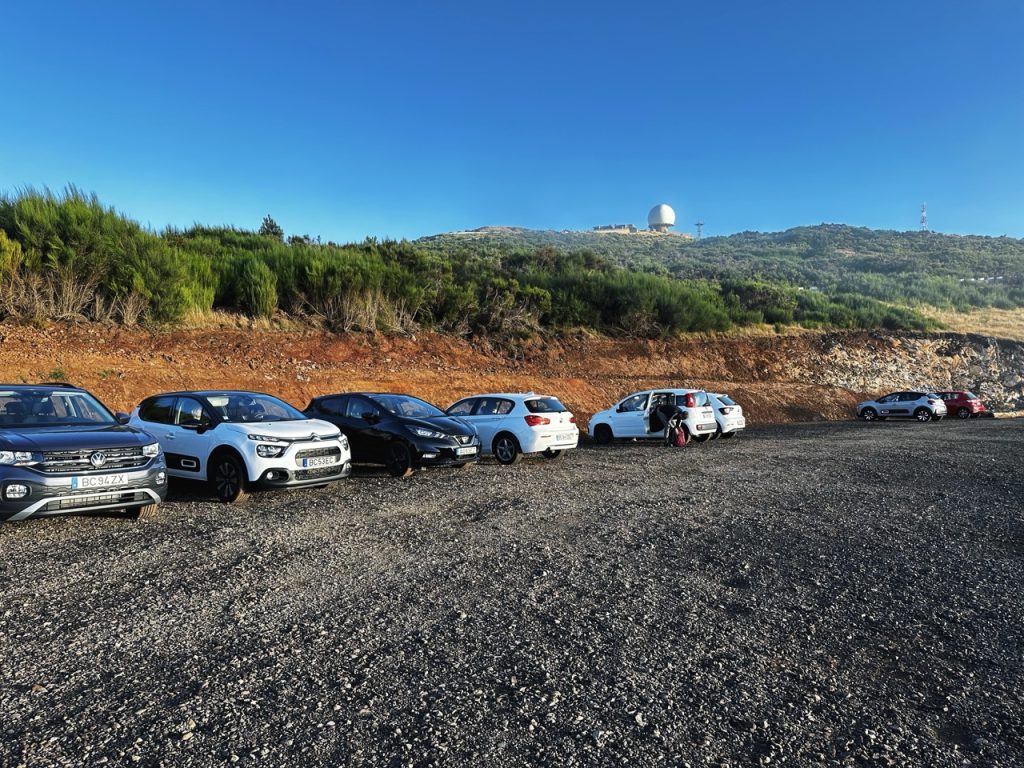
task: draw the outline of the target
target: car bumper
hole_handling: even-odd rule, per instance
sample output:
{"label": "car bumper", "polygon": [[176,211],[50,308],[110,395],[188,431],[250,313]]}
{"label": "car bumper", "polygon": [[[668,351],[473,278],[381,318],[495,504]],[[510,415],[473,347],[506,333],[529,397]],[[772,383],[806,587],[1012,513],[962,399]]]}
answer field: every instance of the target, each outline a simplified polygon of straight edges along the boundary
{"label": "car bumper", "polygon": [[322,484],[336,481],[349,477],[352,471],[352,461],[344,461],[343,464],[303,469],[299,468],[273,467],[265,470],[257,482],[260,487],[271,489],[276,488],[291,488]]}
{"label": "car bumper", "polygon": [[723,419],[719,425],[719,427],[723,433],[738,431],[744,429],[746,425],[745,418],[742,417],[738,418],[729,418]]}
{"label": "car bumper", "polygon": [[[0,521],[9,520],[14,521],[40,517],[118,509],[130,509],[163,502],[167,493],[167,475],[166,466],[162,457],[143,468],[99,473],[50,475],[21,467],[4,467],[0,475]],[[114,485],[84,489],[72,486],[77,478],[110,478],[124,474],[124,481]],[[25,485],[30,492],[21,499],[7,498],[9,485]]]}
{"label": "car bumper", "polygon": [[[420,439],[412,442],[415,453],[414,461],[417,466],[446,466],[459,465],[479,461],[481,453],[481,446],[479,440],[475,439],[468,444],[455,446],[449,442],[426,440]],[[465,453],[464,449],[474,449],[472,453]],[[463,448],[462,453],[457,452]]]}
{"label": "car bumper", "polygon": [[703,434],[716,432],[718,428],[717,422],[713,421],[712,422],[700,423],[692,426],[688,424],[687,426],[693,434]]}
{"label": "car bumper", "polygon": [[539,453],[547,451],[559,451],[577,448],[579,440],[579,431],[577,427],[572,430],[565,429],[555,432],[532,435],[530,439],[522,441],[521,449],[523,453]]}

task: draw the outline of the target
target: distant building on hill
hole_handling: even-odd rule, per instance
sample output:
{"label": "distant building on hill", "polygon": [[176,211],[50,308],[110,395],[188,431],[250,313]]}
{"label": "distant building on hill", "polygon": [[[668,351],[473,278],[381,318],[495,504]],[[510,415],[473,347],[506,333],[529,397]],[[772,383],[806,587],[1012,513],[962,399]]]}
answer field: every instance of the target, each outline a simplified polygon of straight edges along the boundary
{"label": "distant building on hill", "polygon": [[595,226],[592,231],[604,233],[624,233],[629,234],[638,232],[638,228],[631,224],[611,224],[607,225]]}

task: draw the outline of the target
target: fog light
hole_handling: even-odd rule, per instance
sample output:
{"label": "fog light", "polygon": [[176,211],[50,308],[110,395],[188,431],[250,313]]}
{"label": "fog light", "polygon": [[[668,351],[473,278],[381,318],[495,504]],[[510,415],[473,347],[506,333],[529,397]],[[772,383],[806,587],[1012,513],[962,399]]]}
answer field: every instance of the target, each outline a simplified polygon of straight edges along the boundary
{"label": "fog light", "polygon": [[6,498],[11,499],[21,499],[25,497],[29,494],[29,489],[26,485],[20,484],[10,484],[6,487],[5,494]]}
{"label": "fog light", "polygon": [[269,473],[268,471],[267,476],[266,476],[268,480],[274,480],[277,478],[277,474],[275,472],[271,471]]}
{"label": "fog light", "polygon": [[156,484],[163,485],[166,481],[166,475],[164,471],[159,471],[156,476]]}

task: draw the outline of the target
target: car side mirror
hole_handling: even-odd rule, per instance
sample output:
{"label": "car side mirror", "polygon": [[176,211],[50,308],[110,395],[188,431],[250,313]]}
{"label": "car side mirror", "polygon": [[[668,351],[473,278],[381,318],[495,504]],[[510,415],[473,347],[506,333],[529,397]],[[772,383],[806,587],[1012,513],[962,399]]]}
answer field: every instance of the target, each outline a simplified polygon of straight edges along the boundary
{"label": "car side mirror", "polygon": [[115,418],[118,423],[122,425],[127,425],[130,420],[130,414],[123,412],[118,412],[115,414]]}

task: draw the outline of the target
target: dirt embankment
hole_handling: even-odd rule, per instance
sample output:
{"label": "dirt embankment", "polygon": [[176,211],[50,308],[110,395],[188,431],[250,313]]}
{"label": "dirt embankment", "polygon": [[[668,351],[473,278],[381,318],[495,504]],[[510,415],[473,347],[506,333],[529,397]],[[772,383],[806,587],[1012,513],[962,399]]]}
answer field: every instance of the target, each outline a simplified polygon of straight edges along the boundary
{"label": "dirt embankment", "polygon": [[897,386],[970,386],[984,390],[987,379],[1013,384],[1024,361],[1021,345],[963,336],[891,336],[861,333],[699,338],[668,342],[616,340],[580,337],[530,341],[511,349],[434,334],[413,337],[337,335],[316,331],[278,331],[233,329],[149,331],[93,326],[55,326],[45,329],[0,325],[0,382],[66,380],[92,390],[113,408],[129,410],[145,395],[165,390],[215,387],[256,389],[279,395],[301,407],[315,394],[360,389],[406,391],[444,406],[465,395],[483,391],[535,391],[558,395],[583,418],[637,389],[671,384],[699,386],[732,393],[755,422],[780,422],[846,418],[862,395]]}

